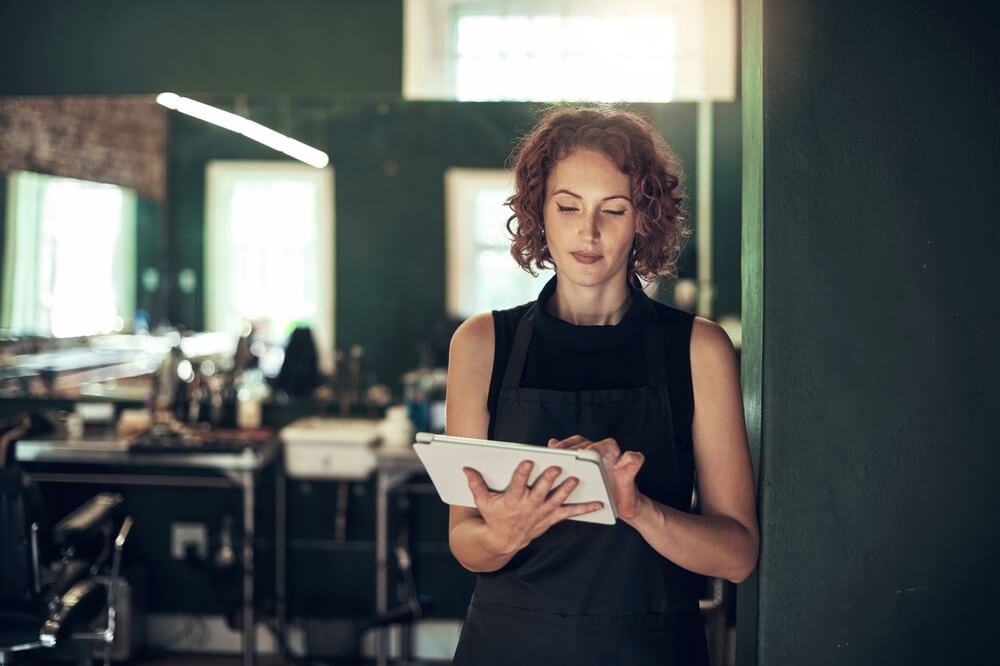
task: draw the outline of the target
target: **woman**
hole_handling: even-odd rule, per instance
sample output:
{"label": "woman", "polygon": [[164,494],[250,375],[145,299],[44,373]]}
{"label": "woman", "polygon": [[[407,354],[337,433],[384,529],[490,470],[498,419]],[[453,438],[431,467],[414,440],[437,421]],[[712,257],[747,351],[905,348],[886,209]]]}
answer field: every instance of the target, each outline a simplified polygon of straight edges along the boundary
{"label": "woman", "polygon": [[[549,112],[522,142],[515,161],[516,192],[509,200],[513,256],[526,271],[553,265],[556,273],[533,303],[472,317],[457,330],[451,344],[447,398],[448,434],[598,451],[608,472],[620,520],[613,527],[566,520],[600,507],[565,503],[577,482],[571,478],[555,485],[560,469],[547,468],[529,488],[530,463],[522,463],[504,492],[489,491],[478,471],[466,470],[477,508],[450,507],[449,544],[462,566],[479,575],[453,663],[465,665],[707,665],[706,639],[698,607],[699,573],[740,583],[756,565],[758,543],[753,484],[734,349],[726,333],[713,322],[651,300],[639,287],[638,279],[673,275],[685,228],[676,158],[644,119],[622,110],[557,108]],[[696,468],[701,513],[689,513]]]}

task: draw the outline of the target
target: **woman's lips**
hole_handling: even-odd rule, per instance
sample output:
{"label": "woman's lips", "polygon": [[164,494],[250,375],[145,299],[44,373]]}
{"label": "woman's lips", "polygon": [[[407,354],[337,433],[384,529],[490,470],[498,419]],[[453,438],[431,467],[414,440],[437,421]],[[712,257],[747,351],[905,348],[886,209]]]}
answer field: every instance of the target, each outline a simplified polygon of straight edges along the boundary
{"label": "woman's lips", "polygon": [[572,252],[571,255],[579,262],[585,264],[592,264],[600,260],[604,256],[599,254],[579,252]]}

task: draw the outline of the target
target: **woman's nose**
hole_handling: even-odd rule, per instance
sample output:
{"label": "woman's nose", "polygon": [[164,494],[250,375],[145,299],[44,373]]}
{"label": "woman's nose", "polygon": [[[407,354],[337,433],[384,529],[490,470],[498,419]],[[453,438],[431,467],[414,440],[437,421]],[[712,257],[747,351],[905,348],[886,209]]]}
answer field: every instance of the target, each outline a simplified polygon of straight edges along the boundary
{"label": "woman's nose", "polygon": [[599,236],[599,231],[597,223],[597,210],[592,213],[582,216],[582,221],[577,234],[584,240],[596,240]]}

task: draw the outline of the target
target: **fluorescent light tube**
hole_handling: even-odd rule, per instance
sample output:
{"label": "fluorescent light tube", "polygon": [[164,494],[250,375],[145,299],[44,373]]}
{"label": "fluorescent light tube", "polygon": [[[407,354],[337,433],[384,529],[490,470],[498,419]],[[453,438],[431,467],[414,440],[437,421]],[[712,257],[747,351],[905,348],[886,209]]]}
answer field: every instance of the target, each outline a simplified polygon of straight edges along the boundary
{"label": "fluorescent light tube", "polygon": [[165,91],[156,97],[157,103],[169,108],[238,133],[316,168],[323,168],[329,164],[329,158],[326,153],[277,132],[260,124],[243,117],[198,101]]}

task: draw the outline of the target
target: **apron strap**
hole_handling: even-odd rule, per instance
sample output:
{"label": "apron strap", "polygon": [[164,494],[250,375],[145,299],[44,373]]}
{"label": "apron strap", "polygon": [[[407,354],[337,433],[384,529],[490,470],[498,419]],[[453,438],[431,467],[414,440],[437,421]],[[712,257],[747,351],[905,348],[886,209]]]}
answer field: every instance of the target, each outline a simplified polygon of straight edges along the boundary
{"label": "apron strap", "polygon": [[510,356],[507,363],[502,386],[504,388],[518,388],[522,377],[527,353],[530,342],[533,326],[536,304],[532,304],[521,318],[517,328]]}

